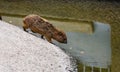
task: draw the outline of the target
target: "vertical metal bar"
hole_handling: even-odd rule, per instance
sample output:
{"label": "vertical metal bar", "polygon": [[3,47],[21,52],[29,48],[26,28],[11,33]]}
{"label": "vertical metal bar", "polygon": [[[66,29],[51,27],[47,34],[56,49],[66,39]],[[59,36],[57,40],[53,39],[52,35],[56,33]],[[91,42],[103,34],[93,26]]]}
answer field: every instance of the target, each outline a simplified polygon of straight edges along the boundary
{"label": "vertical metal bar", "polygon": [[83,72],[87,71],[86,70],[85,64],[83,67]]}
{"label": "vertical metal bar", "polygon": [[95,72],[94,71],[93,65],[91,68],[92,68],[91,72]]}
{"label": "vertical metal bar", "polygon": [[100,72],[102,72],[101,66],[100,68]]}
{"label": "vertical metal bar", "polygon": [[110,68],[108,66],[108,72],[110,72]]}

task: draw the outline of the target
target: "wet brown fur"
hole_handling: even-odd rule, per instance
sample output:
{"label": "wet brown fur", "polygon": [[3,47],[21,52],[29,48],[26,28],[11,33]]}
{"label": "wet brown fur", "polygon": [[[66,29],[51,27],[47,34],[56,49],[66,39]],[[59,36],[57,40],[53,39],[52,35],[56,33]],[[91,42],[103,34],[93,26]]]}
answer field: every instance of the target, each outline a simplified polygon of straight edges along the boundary
{"label": "wet brown fur", "polygon": [[42,39],[44,35],[47,40],[48,41],[51,43],[52,43],[52,39],[54,39],[61,43],[67,43],[67,39],[66,34],[62,31],[59,30],[53,26],[53,25],[43,18],[37,15],[31,14],[33,15],[29,15],[24,18],[23,23],[24,23],[23,28],[25,32],[26,30],[26,29],[30,28],[31,30],[32,31],[38,33],[42,35],[41,37]]}

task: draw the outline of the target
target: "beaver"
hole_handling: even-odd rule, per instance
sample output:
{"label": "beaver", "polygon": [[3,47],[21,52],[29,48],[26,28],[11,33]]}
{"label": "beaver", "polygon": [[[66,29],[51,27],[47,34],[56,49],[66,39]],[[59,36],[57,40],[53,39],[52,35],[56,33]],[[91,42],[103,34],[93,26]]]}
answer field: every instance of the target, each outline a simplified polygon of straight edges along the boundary
{"label": "beaver", "polygon": [[24,25],[23,26],[24,31],[28,32],[27,31],[26,29],[30,28],[32,32],[38,33],[42,35],[41,36],[42,40],[44,35],[45,37],[46,38],[48,42],[52,43],[52,39],[53,39],[61,43],[65,43],[66,44],[67,43],[67,39],[66,34],[62,31],[58,29],[50,23],[45,19],[39,16],[40,15],[33,14],[29,14],[31,15],[27,15],[23,20]]}

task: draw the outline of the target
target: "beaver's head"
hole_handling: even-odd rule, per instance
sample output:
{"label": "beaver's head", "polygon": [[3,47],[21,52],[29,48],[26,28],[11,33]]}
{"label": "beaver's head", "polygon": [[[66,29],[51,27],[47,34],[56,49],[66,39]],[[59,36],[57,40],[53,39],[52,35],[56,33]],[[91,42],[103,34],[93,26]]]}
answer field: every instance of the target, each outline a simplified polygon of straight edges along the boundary
{"label": "beaver's head", "polygon": [[66,34],[62,31],[57,31],[59,32],[56,32],[54,36],[55,40],[59,41],[58,42],[67,44],[67,38]]}

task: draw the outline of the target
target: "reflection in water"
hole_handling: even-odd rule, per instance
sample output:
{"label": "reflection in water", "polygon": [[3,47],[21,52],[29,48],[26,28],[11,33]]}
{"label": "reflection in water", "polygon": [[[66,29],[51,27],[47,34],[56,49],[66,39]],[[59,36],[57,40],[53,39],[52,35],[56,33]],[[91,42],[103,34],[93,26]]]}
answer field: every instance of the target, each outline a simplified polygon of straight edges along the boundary
{"label": "reflection in water", "polygon": [[95,32],[92,34],[88,34],[77,32],[68,32],[67,35],[68,39],[68,43],[67,45],[58,43],[56,41],[55,43],[62,48],[63,48],[71,54],[78,59],[84,64],[88,66],[100,67],[101,68],[106,68],[110,65],[111,59],[111,52],[110,37],[110,26],[106,24],[102,24],[97,22],[95,22]]}
{"label": "reflection in water", "polygon": [[[88,21],[74,22],[75,21],[71,22],[73,21],[68,22],[70,21],[60,21],[49,19],[48,20],[48,21],[59,29],[61,29],[67,32],[78,32],[91,33],[93,32],[93,27],[92,29],[93,25],[92,27],[93,23],[94,22]],[[17,26],[22,26],[23,24],[22,20],[24,19],[19,17],[14,17],[2,16],[3,20],[11,24],[13,24]]]}

